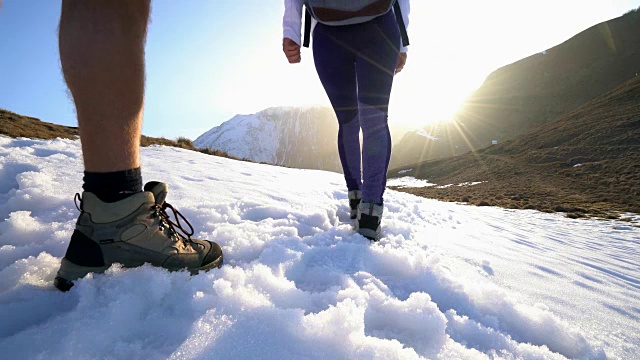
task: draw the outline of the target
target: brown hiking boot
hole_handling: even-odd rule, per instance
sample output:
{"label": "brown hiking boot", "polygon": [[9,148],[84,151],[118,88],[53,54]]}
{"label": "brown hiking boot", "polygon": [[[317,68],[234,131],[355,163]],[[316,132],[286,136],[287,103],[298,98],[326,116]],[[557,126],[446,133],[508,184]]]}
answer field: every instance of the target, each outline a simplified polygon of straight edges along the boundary
{"label": "brown hiking boot", "polygon": [[[103,273],[114,263],[119,263],[126,267],[136,267],[147,263],[173,271],[187,269],[193,273],[221,266],[223,261],[222,251],[219,245],[214,242],[191,239],[193,228],[181,214],[165,201],[168,189],[167,183],[150,182],[145,185],[144,191],[114,203],[104,203],[91,192],[84,192],[80,201],[80,215],[66,253],[54,282],[55,286],[62,291],[68,291],[73,285],[73,281],[90,273]],[[177,222],[172,222],[165,209],[171,209]],[[185,222],[189,229],[188,233],[182,226],[181,219]]]}

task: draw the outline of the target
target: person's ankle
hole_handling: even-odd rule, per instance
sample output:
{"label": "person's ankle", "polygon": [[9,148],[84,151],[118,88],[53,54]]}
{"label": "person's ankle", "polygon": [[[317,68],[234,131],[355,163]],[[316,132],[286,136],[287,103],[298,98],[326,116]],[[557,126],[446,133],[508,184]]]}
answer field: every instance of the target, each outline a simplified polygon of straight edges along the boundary
{"label": "person's ankle", "polygon": [[101,173],[91,172],[85,171],[83,189],[94,194],[102,201],[108,203],[116,202],[127,198],[142,191],[142,177],[140,167],[137,168],[113,172]]}

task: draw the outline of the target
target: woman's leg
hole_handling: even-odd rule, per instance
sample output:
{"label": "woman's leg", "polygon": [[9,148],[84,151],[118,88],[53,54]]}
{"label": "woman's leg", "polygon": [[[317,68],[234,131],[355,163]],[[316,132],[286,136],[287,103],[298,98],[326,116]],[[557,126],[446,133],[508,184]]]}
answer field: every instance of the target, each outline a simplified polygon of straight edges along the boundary
{"label": "woman's leg", "polygon": [[386,178],[391,152],[391,139],[388,124],[388,108],[394,73],[398,58],[400,45],[400,35],[398,27],[392,12],[363,25],[356,63],[358,98],[360,109],[360,124],[363,134],[362,160],[363,164],[363,179],[362,202],[381,204],[386,184]]}
{"label": "woman's leg", "polygon": [[360,190],[362,185],[361,172],[361,155],[359,134],[360,130],[358,115],[358,110],[356,80],[355,57],[348,43],[348,39],[338,33],[338,28],[318,24],[314,30],[313,43],[314,60],[317,72],[325,90],[330,100],[339,122],[338,141],[338,150],[348,190]]}

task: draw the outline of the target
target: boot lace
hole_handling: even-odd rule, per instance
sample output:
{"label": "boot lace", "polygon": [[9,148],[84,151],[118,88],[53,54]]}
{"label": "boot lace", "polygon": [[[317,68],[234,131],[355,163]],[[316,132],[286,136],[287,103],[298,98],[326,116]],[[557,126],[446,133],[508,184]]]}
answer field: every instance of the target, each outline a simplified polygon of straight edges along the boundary
{"label": "boot lace", "polygon": [[76,193],[74,197],[74,203],[77,209],[82,212],[82,198],[80,194],[78,193]]}
{"label": "boot lace", "polygon": [[[194,229],[187,219],[176,209],[170,204],[165,202],[161,205],[157,204],[153,205],[150,210],[154,211],[153,217],[158,217],[160,220],[160,227],[168,230],[171,238],[176,238],[186,245],[191,242],[191,237],[194,233]],[[173,221],[167,212],[167,208],[171,210],[176,221]],[[183,228],[182,220],[188,228],[188,229]]]}

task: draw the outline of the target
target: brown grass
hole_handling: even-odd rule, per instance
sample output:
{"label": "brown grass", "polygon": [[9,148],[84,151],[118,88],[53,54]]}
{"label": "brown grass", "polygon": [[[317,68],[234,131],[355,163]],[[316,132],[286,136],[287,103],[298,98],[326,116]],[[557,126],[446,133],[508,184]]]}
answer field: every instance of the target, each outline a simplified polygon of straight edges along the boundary
{"label": "brown grass", "polygon": [[[436,142],[411,132],[394,146],[391,163],[392,168],[423,161],[460,155],[469,151],[477,151],[491,145],[494,139],[502,143],[556,120],[634,78],[640,73],[640,12],[633,11],[623,16],[591,27],[562,43],[542,53],[538,53],[498,69],[489,75],[481,87],[468,97],[452,120],[427,126],[423,129],[440,140]],[[426,103],[439,100],[436,98],[425,98]]]}
{"label": "brown grass", "polygon": [[389,171],[392,176],[401,170],[412,169],[402,175],[426,179],[430,182],[443,185],[482,181],[480,185],[403,189],[399,190],[426,197],[485,206],[489,205],[517,209],[534,209],[546,212],[561,212],[572,218],[594,217],[609,218],[619,218],[623,213],[630,212],[640,214],[640,76],[563,117],[532,132],[501,144],[462,155],[444,159],[423,162]]}

